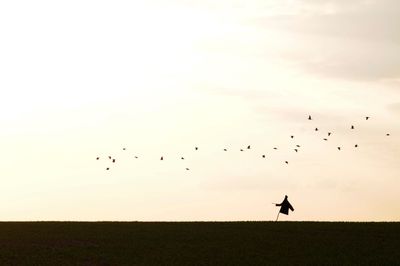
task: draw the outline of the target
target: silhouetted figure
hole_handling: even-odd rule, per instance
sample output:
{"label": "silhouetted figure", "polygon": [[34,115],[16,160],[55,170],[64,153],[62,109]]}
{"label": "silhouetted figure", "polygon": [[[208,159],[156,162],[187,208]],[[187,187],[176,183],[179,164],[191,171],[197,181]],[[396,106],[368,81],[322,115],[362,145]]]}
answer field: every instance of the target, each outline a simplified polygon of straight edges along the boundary
{"label": "silhouetted figure", "polygon": [[341,147],[337,147],[337,148],[340,152],[341,148]]}
{"label": "silhouetted figure", "polygon": [[276,206],[280,206],[281,207],[279,211],[277,216],[276,221],[278,221],[279,215],[279,213],[284,213],[282,214],[288,215],[289,213],[289,208],[292,211],[294,211],[294,209],[291,204],[290,204],[288,200],[288,196],[286,195],[285,194],[285,198],[282,203],[279,204],[275,204]]}
{"label": "silhouetted figure", "polygon": [[113,158],[110,156],[107,157],[111,160]]}
{"label": "silhouetted figure", "polygon": [[359,147],[358,146],[358,144],[355,144],[355,148]]}
{"label": "silhouetted figure", "polygon": [[294,137],[292,134],[291,136],[292,140]]}
{"label": "silhouetted figure", "polygon": [[262,158],[266,158],[266,155],[262,155]]}
{"label": "silhouetted figure", "polygon": [[114,164],[116,160],[114,159],[112,161]]}
{"label": "silhouetted figure", "polygon": [[294,149],[294,150],[297,154],[298,150],[298,149]]}
{"label": "silhouetted figure", "polygon": [[289,164],[289,162],[287,161],[284,162],[287,164]]}
{"label": "silhouetted figure", "polygon": [[353,126],[352,124],[351,129],[354,129],[354,125]]}
{"label": "silhouetted figure", "polygon": [[109,170],[111,168],[106,168],[106,170]]}
{"label": "silhouetted figure", "polygon": [[367,120],[371,117],[368,116],[364,118],[366,119]]}
{"label": "silhouetted figure", "polygon": [[329,136],[333,133],[330,132],[328,132],[328,136]]}
{"label": "silhouetted figure", "polygon": [[160,160],[163,160],[163,156],[161,156]]}
{"label": "silhouetted figure", "polygon": [[97,157],[96,160],[99,160],[99,157]]}
{"label": "silhouetted figure", "polygon": [[316,128],[315,127],[315,131],[318,131],[320,129]]}
{"label": "silhouetted figure", "polygon": [[198,147],[195,147],[195,150],[198,150]]}
{"label": "silhouetted figure", "polygon": [[249,145],[248,144],[247,149],[250,149],[252,147]]}
{"label": "silhouetted figure", "polygon": [[311,114],[310,116],[309,114],[308,120],[312,120]]}

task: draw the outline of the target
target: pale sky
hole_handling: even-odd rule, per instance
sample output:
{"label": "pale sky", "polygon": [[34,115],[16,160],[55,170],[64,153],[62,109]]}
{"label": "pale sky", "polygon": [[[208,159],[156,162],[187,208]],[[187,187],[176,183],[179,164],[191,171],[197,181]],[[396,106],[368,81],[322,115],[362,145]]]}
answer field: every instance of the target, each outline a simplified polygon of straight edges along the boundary
{"label": "pale sky", "polygon": [[[271,202],[281,202],[286,194],[296,210],[288,216],[281,216],[281,220],[400,221],[400,2],[396,0],[317,1],[307,0],[165,1],[40,1],[1,1],[0,6],[0,179],[0,220],[108,220],[171,221],[274,220],[278,210]],[[114,165],[106,158],[109,154],[117,159]],[[327,142],[323,141],[328,131],[334,132]],[[293,150],[296,144],[302,145],[297,154]],[[251,144],[252,150],[238,151]],[[310,113],[313,121],[306,120]]]}

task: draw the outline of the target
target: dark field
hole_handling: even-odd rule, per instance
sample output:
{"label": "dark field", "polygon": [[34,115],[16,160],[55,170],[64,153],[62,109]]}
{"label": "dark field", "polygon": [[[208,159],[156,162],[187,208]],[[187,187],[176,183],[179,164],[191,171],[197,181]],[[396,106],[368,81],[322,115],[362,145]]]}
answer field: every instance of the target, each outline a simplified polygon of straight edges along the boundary
{"label": "dark field", "polygon": [[0,226],[0,265],[400,265],[400,223],[337,223],[307,222],[178,222],[126,222],[2,222]]}

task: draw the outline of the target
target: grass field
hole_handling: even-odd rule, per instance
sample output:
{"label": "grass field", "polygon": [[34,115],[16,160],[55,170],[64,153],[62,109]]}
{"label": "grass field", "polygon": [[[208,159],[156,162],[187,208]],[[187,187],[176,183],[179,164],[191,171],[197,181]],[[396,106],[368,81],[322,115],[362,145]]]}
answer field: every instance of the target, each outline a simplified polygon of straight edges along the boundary
{"label": "grass field", "polygon": [[127,222],[4,222],[0,224],[0,265],[400,265],[400,223],[359,223],[285,222]]}

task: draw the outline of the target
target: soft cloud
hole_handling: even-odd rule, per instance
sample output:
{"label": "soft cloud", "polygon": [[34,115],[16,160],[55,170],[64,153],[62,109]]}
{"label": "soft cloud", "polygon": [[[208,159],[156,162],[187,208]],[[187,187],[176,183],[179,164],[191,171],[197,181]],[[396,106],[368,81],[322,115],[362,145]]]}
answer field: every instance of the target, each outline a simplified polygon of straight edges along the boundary
{"label": "soft cloud", "polygon": [[[330,1],[323,4],[314,1],[309,0],[301,2],[305,11],[287,15],[268,16],[258,20],[258,24],[266,30],[281,30],[289,38],[290,43],[283,44],[280,50],[280,55],[290,62],[294,63],[313,73],[321,75],[347,79],[366,80],[378,80],[395,79],[400,77],[400,34],[398,34],[398,25],[400,25],[400,3],[394,0],[374,1],[357,1],[357,4],[349,4],[342,1]],[[313,12],[309,12],[312,8]]]}

